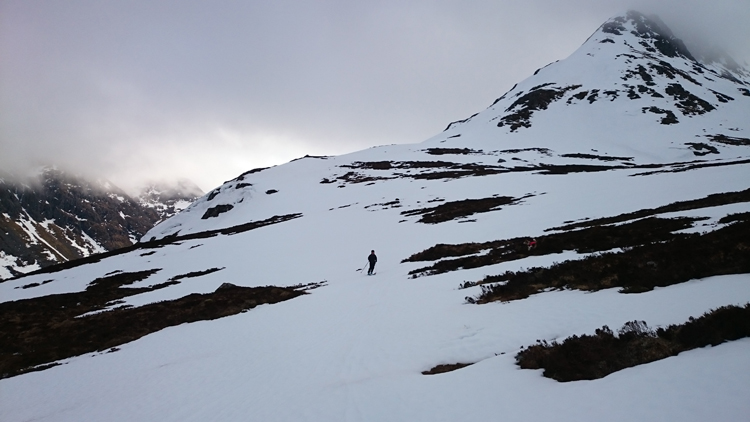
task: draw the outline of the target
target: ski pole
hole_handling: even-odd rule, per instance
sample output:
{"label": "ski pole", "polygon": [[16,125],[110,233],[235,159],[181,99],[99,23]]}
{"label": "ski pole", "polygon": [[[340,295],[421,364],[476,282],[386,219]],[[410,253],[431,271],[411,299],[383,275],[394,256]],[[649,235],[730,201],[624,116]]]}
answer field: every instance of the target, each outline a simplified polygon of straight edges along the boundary
{"label": "ski pole", "polygon": [[357,271],[361,271],[365,269],[369,264],[369,260],[361,269],[355,270]]}

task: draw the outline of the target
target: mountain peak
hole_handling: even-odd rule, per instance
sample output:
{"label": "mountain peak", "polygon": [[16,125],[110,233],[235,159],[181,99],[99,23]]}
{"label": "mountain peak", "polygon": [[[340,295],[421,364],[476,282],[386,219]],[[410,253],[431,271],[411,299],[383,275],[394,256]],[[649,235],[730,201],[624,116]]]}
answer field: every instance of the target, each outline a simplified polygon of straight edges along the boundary
{"label": "mountain peak", "polygon": [[647,16],[639,12],[631,10],[624,15],[613,18],[604,23],[599,30],[604,33],[614,37],[630,34],[638,38],[638,44],[647,51],[653,53],[658,52],[668,57],[683,57],[694,61],[696,60],[687,48],[682,40],[676,37],[663,21],[656,15]]}
{"label": "mountain peak", "polygon": [[[513,150],[540,148],[567,153],[582,153],[589,150],[606,151],[613,156],[630,157],[642,162],[674,162],[705,154],[733,156],[744,155],[748,133],[745,115],[750,102],[750,74],[726,57],[715,58],[711,63],[699,61],[659,18],[632,11],[610,19],[600,26],[584,44],[568,57],[541,68],[495,101],[485,110],[461,121],[451,123],[442,134],[432,139],[442,147],[465,148],[480,150],[499,148]],[[741,142],[718,142],[726,137],[743,138]],[[706,139],[715,142],[717,146],[706,144]]]}

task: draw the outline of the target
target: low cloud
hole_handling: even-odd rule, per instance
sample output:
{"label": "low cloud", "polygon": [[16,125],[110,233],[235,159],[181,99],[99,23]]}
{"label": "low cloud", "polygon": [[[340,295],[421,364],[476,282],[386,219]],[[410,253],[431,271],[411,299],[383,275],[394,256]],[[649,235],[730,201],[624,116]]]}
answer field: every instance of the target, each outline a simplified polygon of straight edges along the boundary
{"label": "low cloud", "polygon": [[359,4],[330,0],[319,2],[269,2],[175,3],[139,0],[127,2],[0,0],[0,167],[21,172],[47,163],[106,178],[128,189],[152,179],[190,178],[205,191],[251,168],[278,164],[306,154],[323,155],[341,154],[379,144],[419,142],[441,131],[451,121],[462,119],[488,106],[495,98],[540,67],[571,54],[605,19],[632,8],[659,15],[689,46],[720,45],[742,63],[750,59],[749,11],[745,1],[620,1],[576,0],[568,2],[544,1],[410,2],[378,1]]}

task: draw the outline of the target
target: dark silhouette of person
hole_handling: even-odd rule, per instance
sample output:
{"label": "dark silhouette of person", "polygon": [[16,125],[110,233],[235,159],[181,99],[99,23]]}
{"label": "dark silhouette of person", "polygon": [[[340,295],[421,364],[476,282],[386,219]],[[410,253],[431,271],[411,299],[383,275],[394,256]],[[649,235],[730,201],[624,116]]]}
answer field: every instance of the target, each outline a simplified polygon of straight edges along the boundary
{"label": "dark silhouette of person", "polygon": [[372,275],[377,261],[377,257],[375,254],[374,250],[372,250],[370,255],[368,256],[369,266],[368,275]]}

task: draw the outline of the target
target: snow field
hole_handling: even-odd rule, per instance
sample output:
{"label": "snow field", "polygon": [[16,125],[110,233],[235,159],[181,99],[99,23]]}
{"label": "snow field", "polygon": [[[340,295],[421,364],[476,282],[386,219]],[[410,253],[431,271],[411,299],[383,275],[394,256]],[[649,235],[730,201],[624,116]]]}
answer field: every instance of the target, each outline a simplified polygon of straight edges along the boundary
{"label": "snow field", "polygon": [[[617,290],[544,292],[519,301],[470,306],[463,298],[477,294],[480,288],[458,289],[459,284],[495,274],[585,257],[573,251],[415,279],[408,278],[409,271],[432,263],[400,261],[438,243],[450,244],[538,236],[567,222],[606,217],[748,188],[749,166],[738,165],[638,176],[650,169],[629,169],[549,175],[529,171],[453,179],[423,180],[400,178],[363,183],[320,183],[324,178],[333,180],[351,170],[375,178],[420,173],[425,169],[376,170],[341,167],[356,162],[445,161],[509,167],[548,164],[608,164],[602,161],[560,157],[572,153],[635,158],[633,164],[662,164],[698,160],[728,160],[749,155],[747,146],[716,145],[721,155],[696,157],[685,142],[706,142],[706,135],[748,136],[746,99],[740,97],[704,115],[687,117],[676,111],[679,125],[660,125],[658,115],[640,112],[645,106],[673,107],[672,98],[610,99],[602,93],[596,103],[567,104],[564,98],[533,114],[533,126],[512,133],[496,124],[518,95],[547,82],[560,89],[583,81],[581,90],[623,88],[621,77],[630,67],[623,55],[639,42],[628,31],[615,45],[598,43],[608,36],[599,31],[578,52],[519,84],[508,96],[475,117],[421,144],[378,147],[329,159],[307,158],[247,175],[194,202],[185,211],[152,229],[143,239],[213,230],[298,212],[303,217],[234,235],[185,241],[151,250],[139,250],[57,273],[42,274],[0,283],[0,302],[82,290],[94,279],[116,271],[162,270],[132,287],[153,285],[182,274],[216,268],[223,270],[125,299],[134,306],[215,290],[223,281],[242,286],[288,286],[325,281],[325,285],[293,300],[261,306],[235,316],[171,327],[121,346],[119,351],[74,357],[51,369],[0,380],[0,420],[109,421],[463,421],[467,420],[542,421],[664,421],[747,420],[750,413],[750,338],[687,352],[678,356],[616,372],[600,380],[560,383],[543,377],[540,371],[520,370],[513,359],[520,347],[590,333],[605,324],[615,331],[627,321],[644,320],[652,327],[679,324],[719,306],[750,303],[750,274],[709,277],[638,294],[619,294]],[[530,195],[520,203],[434,225],[418,223],[420,216],[403,216],[401,212],[459,200]],[[748,212],[747,203],[660,215],[710,217],[690,230],[709,230],[727,213]],[[428,155],[425,148],[480,148],[484,155]],[[454,372],[427,376],[420,373],[440,364],[475,363]],[[377,275],[369,278],[360,271],[371,248],[378,254]],[[700,89],[701,98],[711,89],[728,93],[733,84],[718,78]],[[202,220],[207,208],[232,204],[232,210]],[[653,78],[660,92],[672,82],[667,76]],[[691,70],[679,59],[666,60],[678,69]],[[550,154],[538,151],[497,151],[548,147]],[[52,279],[50,283],[27,289],[16,287]],[[397,199],[399,207],[377,205]]]}

